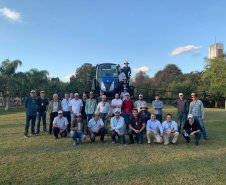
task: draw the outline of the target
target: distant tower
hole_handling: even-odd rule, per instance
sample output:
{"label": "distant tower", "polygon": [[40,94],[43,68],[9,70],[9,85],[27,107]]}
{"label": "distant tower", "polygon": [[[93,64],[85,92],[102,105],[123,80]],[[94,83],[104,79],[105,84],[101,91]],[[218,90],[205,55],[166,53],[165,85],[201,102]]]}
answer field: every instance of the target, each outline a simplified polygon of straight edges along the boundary
{"label": "distant tower", "polygon": [[216,57],[222,56],[224,53],[224,44],[222,43],[216,43],[209,46],[209,59]]}

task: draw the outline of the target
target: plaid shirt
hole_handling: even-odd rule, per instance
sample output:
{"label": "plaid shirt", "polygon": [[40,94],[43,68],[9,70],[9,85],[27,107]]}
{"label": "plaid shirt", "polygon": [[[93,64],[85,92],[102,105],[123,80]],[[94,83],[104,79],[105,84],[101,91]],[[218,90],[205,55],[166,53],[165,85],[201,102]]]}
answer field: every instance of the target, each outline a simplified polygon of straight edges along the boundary
{"label": "plaid shirt", "polygon": [[204,108],[203,104],[201,100],[197,100],[196,102],[192,101],[190,104],[189,110],[189,114],[192,114],[194,116],[204,116],[205,114]]}

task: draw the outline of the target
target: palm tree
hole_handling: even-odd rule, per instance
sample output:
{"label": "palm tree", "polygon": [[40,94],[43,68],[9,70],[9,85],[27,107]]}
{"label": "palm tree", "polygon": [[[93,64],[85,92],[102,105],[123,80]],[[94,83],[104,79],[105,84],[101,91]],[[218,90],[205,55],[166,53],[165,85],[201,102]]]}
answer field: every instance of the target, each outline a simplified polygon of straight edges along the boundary
{"label": "palm tree", "polygon": [[6,107],[5,109],[7,110],[9,109],[10,101],[10,90],[11,82],[13,81],[14,77],[14,76],[16,73],[17,68],[22,65],[22,62],[19,60],[9,61],[11,60],[7,59],[3,61],[0,67],[0,72],[4,82],[4,86],[6,93],[7,100]]}

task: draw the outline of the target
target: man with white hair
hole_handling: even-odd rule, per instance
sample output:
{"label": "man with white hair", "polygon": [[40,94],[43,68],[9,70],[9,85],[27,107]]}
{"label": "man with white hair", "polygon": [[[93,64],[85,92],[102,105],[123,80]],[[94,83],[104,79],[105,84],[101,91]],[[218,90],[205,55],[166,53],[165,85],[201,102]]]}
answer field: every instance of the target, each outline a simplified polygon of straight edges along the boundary
{"label": "man with white hair", "polygon": [[53,95],[53,100],[50,101],[48,109],[48,112],[50,116],[50,120],[49,131],[50,136],[52,134],[52,130],[53,122],[54,118],[58,116],[58,111],[61,110],[61,102],[62,101],[58,100],[58,95],[56,94]]}
{"label": "man with white hair", "polygon": [[141,93],[138,98],[139,100],[134,103],[134,107],[138,110],[138,114],[141,110],[141,108],[143,105],[147,106],[147,103],[143,100],[143,96]]}
{"label": "man with white hair", "polygon": [[81,99],[79,99],[79,94],[77,93],[74,94],[74,100],[73,98],[70,102],[70,106],[69,106],[71,114],[71,121],[72,121],[74,120],[77,113],[81,113],[83,105],[83,103]]}
{"label": "man with white hair", "polygon": [[188,120],[186,121],[184,125],[182,134],[185,138],[188,144],[189,142],[190,144],[190,138],[189,136],[195,135],[196,141],[195,140],[195,145],[198,146],[198,142],[201,136],[202,129],[198,121],[195,119],[194,118],[192,114],[189,114],[188,116]]}

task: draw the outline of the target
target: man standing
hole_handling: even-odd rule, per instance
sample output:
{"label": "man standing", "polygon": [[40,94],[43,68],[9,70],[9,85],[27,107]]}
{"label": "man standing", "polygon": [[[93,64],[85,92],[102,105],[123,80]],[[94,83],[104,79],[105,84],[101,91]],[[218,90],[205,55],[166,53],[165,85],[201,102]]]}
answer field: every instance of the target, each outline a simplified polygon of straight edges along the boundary
{"label": "man standing", "polygon": [[94,97],[94,96],[93,92],[90,92],[89,95],[89,99],[86,100],[85,107],[85,112],[87,116],[86,119],[88,123],[89,121],[89,120],[93,118],[95,110],[96,110],[97,106],[96,100],[92,98]]}
{"label": "man standing", "polygon": [[137,139],[137,143],[140,144],[144,143],[143,142],[143,131],[145,128],[145,123],[144,119],[140,116],[138,115],[138,111],[139,110],[135,109],[133,111],[133,116],[130,120],[129,125],[129,129],[130,129],[128,133],[130,138],[130,143],[128,144],[134,144],[133,134],[135,134]]}
{"label": "man standing", "polygon": [[138,98],[139,100],[134,103],[134,107],[138,110],[139,113],[141,111],[141,107],[144,105],[147,106],[147,104],[144,100],[143,102],[143,96],[141,93]]}
{"label": "man standing", "polygon": [[129,64],[127,60],[124,64],[126,65],[123,67],[123,72],[125,73],[126,77],[128,79],[128,83],[131,75],[131,68],[127,65]]}
{"label": "man standing", "polygon": [[104,128],[104,124],[101,118],[100,119],[100,114],[99,112],[95,112],[94,114],[94,118],[89,121],[88,126],[88,130],[91,136],[90,137],[91,141],[93,142],[95,141],[95,137],[99,135],[101,135],[100,139],[100,143],[103,144],[105,143],[103,143],[104,141],[104,132],[105,134]]}
{"label": "man standing", "polygon": [[45,97],[45,93],[46,92],[42,91],[40,93],[40,98],[38,98],[37,103],[37,114],[38,120],[37,124],[36,133],[37,135],[40,131],[40,124],[42,118],[43,124],[43,132],[47,134],[48,134],[46,127],[46,113],[48,109],[48,101]]}
{"label": "man standing", "polygon": [[70,128],[71,124],[70,125],[71,120],[70,111],[69,104],[70,106],[69,94],[67,93],[65,93],[65,98],[62,100],[61,105],[63,113],[63,116],[67,118],[69,124],[67,128],[67,132],[69,133],[70,132]]}
{"label": "man standing", "polygon": [[129,127],[129,121],[132,117],[133,116],[132,111],[134,107],[133,101],[130,99],[130,97],[129,93],[126,93],[125,96],[126,98],[123,102],[122,106],[123,114],[125,119],[126,125],[126,132],[128,135]]}
{"label": "man standing", "polygon": [[111,107],[113,108],[112,113],[114,117],[114,114],[117,109],[120,113],[121,114],[122,101],[123,100],[119,99],[119,93],[115,93],[115,99],[112,100]]}
{"label": "man standing", "polygon": [[50,115],[50,119],[49,132],[50,136],[52,134],[52,130],[53,122],[54,118],[58,116],[58,111],[61,110],[61,102],[62,101],[58,100],[58,95],[56,94],[53,95],[53,100],[51,100],[49,104],[48,111]]}
{"label": "man standing", "polygon": [[37,103],[37,99],[35,97],[35,90],[31,90],[30,95],[30,97],[26,98],[24,106],[25,106],[26,110],[26,120],[24,136],[26,138],[28,138],[28,131],[30,122],[31,120],[31,136],[36,136],[35,133],[35,124],[37,113],[36,105]]}
{"label": "man standing", "polygon": [[172,120],[172,116],[171,114],[167,114],[167,120],[162,123],[163,132],[164,132],[163,134],[164,144],[167,145],[169,144],[169,137],[173,137],[172,142],[172,144],[176,146],[178,144],[176,144],[179,134],[178,130],[178,126],[176,122]]}
{"label": "man standing", "polygon": [[122,68],[119,67],[119,73],[118,77],[119,81],[119,92],[121,93],[123,90],[124,77],[126,76],[122,69]]}
{"label": "man standing", "polygon": [[111,118],[111,127],[110,132],[111,130],[112,143],[115,144],[116,142],[115,136],[117,135],[119,139],[120,144],[125,144],[125,140],[124,127],[124,119],[121,115],[120,117],[120,113],[119,111],[115,111],[115,116]]}
{"label": "man standing", "polygon": [[188,120],[186,121],[184,125],[182,134],[185,138],[188,144],[190,142],[190,138],[189,136],[195,135],[196,141],[195,140],[195,145],[198,146],[198,142],[201,136],[201,133],[202,129],[198,121],[194,119],[192,114],[189,114],[188,116]]}
{"label": "man standing", "polygon": [[79,138],[79,143],[80,145],[82,140],[86,140],[87,136],[86,137],[87,133],[88,135],[87,130],[86,122],[83,118],[82,120],[82,116],[81,113],[77,113],[76,115],[76,119],[73,120],[71,126],[71,130],[70,135],[72,138],[74,142],[73,145],[76,145],[77,143],[77,138]]}
{"label": "man standing", "polygon": [[153,102],[152,100],[153,112],[156,116],[156,120],[157,118],[162,124],[162,116],[163,102],[159,100],[160,98],[158,94],[157,96],[156,94],[155,99]]}
{"label": "man standing", "polygon": [[58,140],[58,132],[61,136],[62,137],[66,137],[67,135],[67,131],[66,131],[68,124],[68,122],[66,118],[64,117],[63,116],[63,111],[61,110],[58,111],[58,116],[54,118],[53,125],[53,132],[56,140],[57,138]]}
{"label": "man standing", "polygon": [[[150,118],[147,122],[147,124],[146,128],[147,132],[148,146],[151,146],[151,139],[153,136],[154,140],[154,145],[156,142],[161,143],[162,143],[163,129],[161,123],[156,119],[156,115],[155,114],[151,114],[151,120]],[[157,132],[160,131],[160,134]]]}
{"label": "man standing", "polygon": [[81,99],[79,99],[79,94],[77,93],[74,94],[74,99],[70,100],[70,106],[69,106],[71,114],[71,121],[72,121],[74,120],[77,113],[81,113],[83,105],[83,103]]}
{"label": "man standing", "polygon": [[74,98],[74,94],[72,93],[70,93],[70,97],[69,100],[75,99]]}
{"label": "man standing", "polygon": [[177,117],[179,122],[179,126],[178,130],[180,134],[181,132],[181,126],[182,120],[183,118],[183,123],[184,125],[187,119],[188,109],[188,103],[186,99],[184,99],[183,94],[184,93],[179,93],[179,99],[176,100],[172,102],[172,104],[176,109],[177,107]]}
{"label": "man standing", "polygon": [[207,137],[205,129],[204,124],[203,122],[205,113],[203,104],[201,100],[197,100],[197,97],[195,93],[192,93],[191,96],[193,101],[190,104],[189,110],[189,114],[192,114],[195,120],[196,119],[198,121],[202,129],[203,138],[206,140],[207,140]]}
{"label": "man standing", "polygon": [[107,101],[106,103],[106,96],[104,95],[102,95],[102,101],[99,103],[98,103],[96,111],[99,112],[104,123],[105,127],[105,134],[108,135],[108,125],[107,125],[109,114],[110,116],[111,107],[110,109],[110,105]]}
{"label": "man standing", "polygon": [[83,100],[82,98],[83,105],[81,113],[84,118],[88,117],[87,116],[85,110],[85,108],[87,97],[86,93],[83,93]]}
{"label": "man standing", "polygon": [[126,93],[130,94],[127,92],[127,88],[124,88],[124,91],[120,94],[120,98],[122,99],[123,102],[126,98],[125,95]]}

